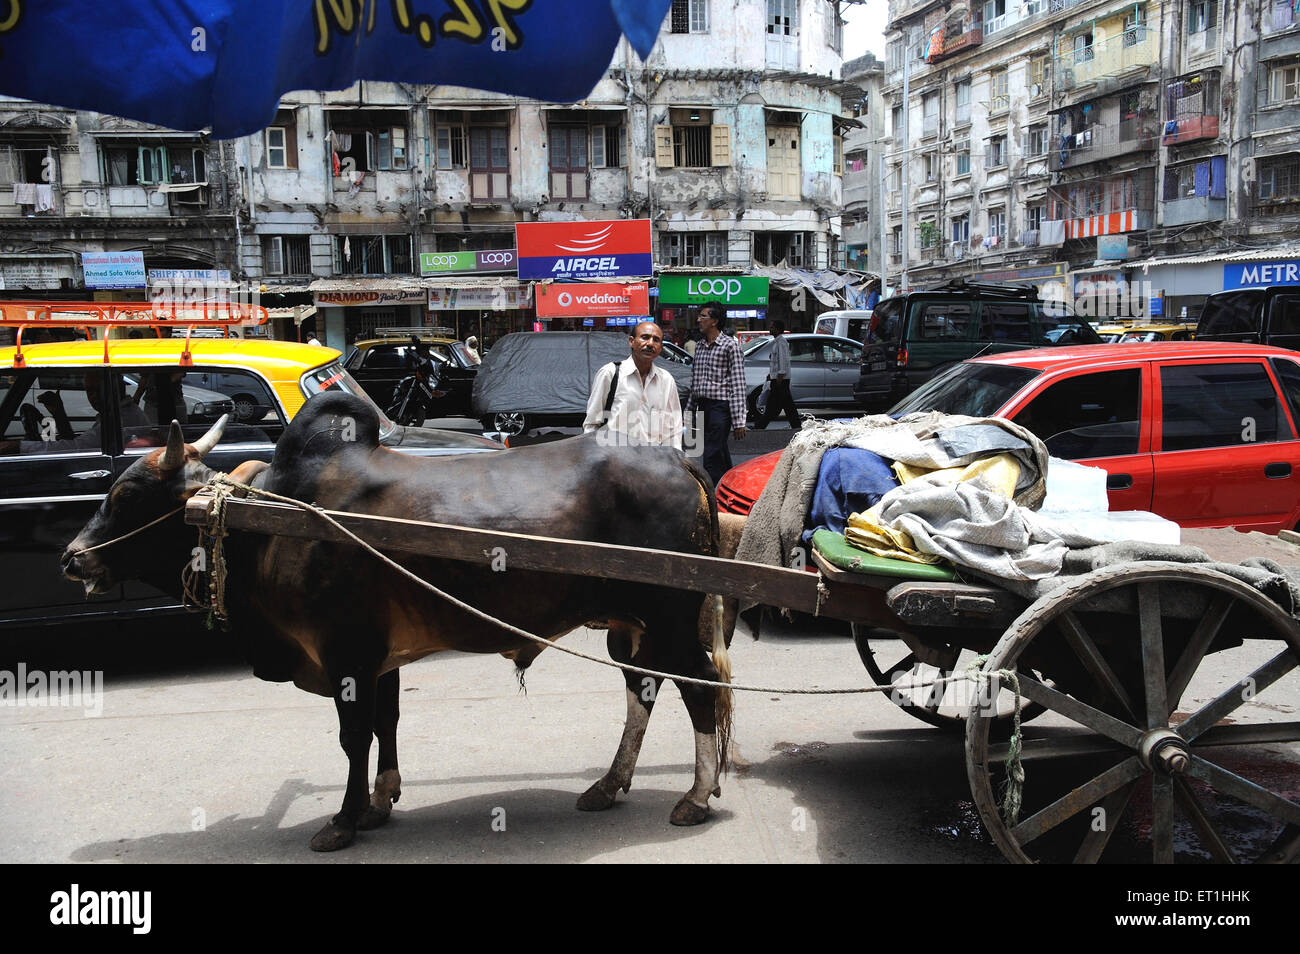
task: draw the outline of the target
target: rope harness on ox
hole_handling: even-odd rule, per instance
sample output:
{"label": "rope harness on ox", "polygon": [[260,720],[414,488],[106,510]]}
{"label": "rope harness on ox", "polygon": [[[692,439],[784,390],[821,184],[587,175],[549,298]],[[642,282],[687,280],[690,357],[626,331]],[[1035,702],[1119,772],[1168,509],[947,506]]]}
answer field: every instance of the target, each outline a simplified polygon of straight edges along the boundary
{"label": "rope harness on ox", "polygon": [[[420,587],[460,609],[521,638],[580,658],[635,674],[716,689],[784,695],[842,695],[892,692],[900,688],[893,685],[850,688],[796,688],[733,684],[653,670],[596,656],[525,631],[466,603],[426,581],[349,530],[323,508],[235,481],[224,473],[216,473],[204,488],[212,491],[214,499],[206,521],[200,528],[200,544],[205,549],[207,571],[193,558],[181,571],[187,609],[208,610],[208,628],[227,621],[225,594],[228,572],[224,552],[226,502],[233,495],[258,497],[296,507],[323,520],[360,547]],[[907,685],[907,691],[932,690],[959,682],[974,682],[983,690],[1000,691],[1000,680],[1005,679],[1014,695],[1013,728],[1006,764],[1007,775],[1001,811],[1009,826],[1017,822],[1025,773],[1021,758],[1021,690],[1016,670],[985,671],[980,668],[989,657],[980,655],[962,673]],[[175,514],[183,505],[153,523]],[[201,582],[207,576],[206,588]]]}

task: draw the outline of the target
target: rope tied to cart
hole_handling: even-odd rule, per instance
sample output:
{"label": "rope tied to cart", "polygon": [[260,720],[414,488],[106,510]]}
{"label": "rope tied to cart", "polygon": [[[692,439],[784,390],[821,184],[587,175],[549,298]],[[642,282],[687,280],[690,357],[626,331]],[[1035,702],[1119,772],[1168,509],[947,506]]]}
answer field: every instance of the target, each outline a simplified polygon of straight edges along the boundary
{"label": "rope tied to cart", "polygon": [[[213,502],[199,531],[206,561],[191,560],[181,572],[188,609],[208,610],[208,627],[227,621],[225,590],[229,574],[222,543],[229,532],[225,525],[226,503],[232,495],[257,497],[293,506],[318,517],[342,535],[420,587],[464,611],[501,628],[521,638],[585,660],[639,675],[709,688],[780,695],[842,695],[897,692],[901,687],[893,685],[840,688],[799,688],[736,684],[654,670],[593,655],[523,630],[469,604],[429,583],[348,529],[323,508],[239,482],[222,472],[212,475],[205,488],[213,493]],[[1000,689],[999,680],[1005,679],[1014,696],[1013,729],[1007,760],[1007,778],[1001,811],[1011,825],[1019,815],[1025,772],[1020,758],[1021,742],[1020,712],[1022,699],[1018,675],[1014,670],[982,670],[988,656],[979,656],[961,673],[908,684],[906,691],[933,690],[958,682],[976,682],[981,689]],[[201,585],[200,577],[207,575],[207,587]],[[206,588],[207,601],[202,595]]]}

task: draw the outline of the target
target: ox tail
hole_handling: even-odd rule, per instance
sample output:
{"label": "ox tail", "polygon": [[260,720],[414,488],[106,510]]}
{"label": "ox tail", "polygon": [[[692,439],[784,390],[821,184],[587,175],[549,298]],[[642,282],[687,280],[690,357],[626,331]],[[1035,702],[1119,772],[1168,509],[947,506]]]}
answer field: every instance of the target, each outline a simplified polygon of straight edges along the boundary
{"label": "ox tail", "polygon": [[[728,688],[720,688],[715,691],[715,715],[718,752],[718,772],[725,775],[729,767],[733,724],[734,702],[732,690]],[[732,669],[727,645],[724,604],[723,598],[719,595],[709,595],[706,599],[713,601],[713,632],[712,655],[714,666],[718,672],[720,682],[728,683],[732,682]]]}
{"label": "ox tail", "polygon": [[[731,683],[732,671],[728,648],[730,640],[723,596],[711,594],[705,597],[709,612],[702,614],[705,618],[711,617],[712,624],[709,642],[709,648],[720,682]],[[717,504],[710,478],[697,463],[688,457],[682,457],[684,467],[698,483],[708,511],[708,524],[702,550],[708,555],[721,556],[722,547]],[[733,726],[734,699],[731,689],[717,689],[715,693],[715,715],[719,774],[725,773],[729,767]]]}

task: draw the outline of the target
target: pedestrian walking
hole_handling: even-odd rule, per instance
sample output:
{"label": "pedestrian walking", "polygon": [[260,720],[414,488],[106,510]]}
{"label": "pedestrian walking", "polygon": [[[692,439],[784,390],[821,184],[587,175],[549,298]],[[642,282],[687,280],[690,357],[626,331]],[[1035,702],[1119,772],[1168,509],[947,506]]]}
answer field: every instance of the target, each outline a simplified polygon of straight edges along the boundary
{"label": "pedestrian walking", "polygon": [[702,335],[694,354],[691,395],[687,407],[688,415],[698,408],[703,418],[704,442],[702,466],[716,485],[732,465],[728,444],[729,435],[739,440],[744,438],[746,417],[746,389],[743,356],[737,340],[723,332],[726,314],[721,302],[711,301],[701,306],[697,316],[697,325]]}
{"label": "pedestrian walking", "polygon": [[792,430],[799,430],[801,423],[791,392],[790,381],[791,372],[789,343],[784,337],[786,328],[784,322],[778,319],[772,321],[770,330],[774,340],[769,356],[769,392],[765,407],[759,410],[758,417],[754,425],[756,429],[762,429],[779,414],[784,413]]}
{"label": "pedestrian walking", "polygon": [[682,413],[675,379],[666,370],[653,363],[662,351],[663,339],[662,331],[656,323],[647,321],[637,325],[629,337],[630,355],[627,359],[601,366],[593,380],[583,427],[584,434],[598,433],[598,438],[624,444],[657,444],[682,448]]}

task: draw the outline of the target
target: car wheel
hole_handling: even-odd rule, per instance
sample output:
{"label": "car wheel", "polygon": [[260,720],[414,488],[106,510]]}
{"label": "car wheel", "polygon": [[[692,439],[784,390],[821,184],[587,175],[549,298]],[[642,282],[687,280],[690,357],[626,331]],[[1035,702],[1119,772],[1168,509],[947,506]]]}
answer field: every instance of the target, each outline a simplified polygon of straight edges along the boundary
{"label": "car wheel", "polygon": [[256,420],[258,416],[259,404],[256,398],[250,394],[241,393],[231,397],[233,404],[233,411],[235,419],[238,423],[250,423]]}
{"label": "car wheel", "polygon": [[518,435],[526,430],[526,416],[521,412],[499,412],[492,416],[492,429],[510,436]]}

